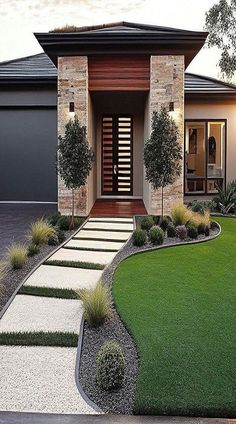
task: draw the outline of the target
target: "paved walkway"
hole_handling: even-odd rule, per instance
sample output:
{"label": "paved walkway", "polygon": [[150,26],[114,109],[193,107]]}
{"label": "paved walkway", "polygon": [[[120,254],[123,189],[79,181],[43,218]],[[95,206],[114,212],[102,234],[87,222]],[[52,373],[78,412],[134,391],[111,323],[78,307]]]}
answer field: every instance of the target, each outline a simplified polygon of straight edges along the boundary
{"label": "paved walkway", "polygon": [[[50,290],[55,289],[64,289],[93,288],[101,278],[102,268],[109,264],[130,236],[133,230],[133,218],[90,218],[81,230],[77,232],[71,240],[50,257],[50,261],[43,264],[29,277],[25,284],[30,294],[17,294],[2,318],[0,322],[0,333],[12,332],[17,334],[39,332],[61,332],[69,334],[79,334],[82,315],[82,304],[80,300],[49,297],[43,297],[35,295],[35,289],[44,287]],[[96,414],[95,410],[83,399],[77,389],[75,379],[76,348],[37,346],[0,346],[0,410],[5,411],[83,414]],[[88,262],[91,269],[85,269]],[[57,260],[56,265],[51,262]]]}
{"label": "paved walkway", "polygon": [[0,204],[0,233],[1,237],[0,244],[0,258],[4,256],[7,247],[13,242],[24,242],[31,222],[35,221],[37,219],[50,214],[57,210],[57,205],[51,204]]}

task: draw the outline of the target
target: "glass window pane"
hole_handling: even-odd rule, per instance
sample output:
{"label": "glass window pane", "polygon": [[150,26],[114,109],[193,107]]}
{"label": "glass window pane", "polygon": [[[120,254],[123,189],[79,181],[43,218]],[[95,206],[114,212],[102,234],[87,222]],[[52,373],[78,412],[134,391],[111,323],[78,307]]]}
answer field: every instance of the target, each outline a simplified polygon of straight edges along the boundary
{"label": "glass window pane", "polygon": [[186,177],[185,186],[185,193],[205,193],[205,183],[206,157],[206,153],[205,149],[206,141],[206,129],[205,122],[187,122],[186,125],[185,155],[185,173]]}
{"label": "glass window pane", "polygon": [[225,168],[225,122],[209,122],[208,125],[207,156],[207,175],[208,179],[207,186],[207,193],[216,193],[216,185],[222,185],[225,175],[224,176]]}

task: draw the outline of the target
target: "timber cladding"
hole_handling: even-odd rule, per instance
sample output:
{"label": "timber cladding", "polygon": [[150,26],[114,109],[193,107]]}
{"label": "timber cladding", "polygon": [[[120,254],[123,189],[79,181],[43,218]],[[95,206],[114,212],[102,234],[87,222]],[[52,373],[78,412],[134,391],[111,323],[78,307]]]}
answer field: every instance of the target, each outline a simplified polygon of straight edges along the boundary
{"label": "timber cladding", "polygon": [[114,55],[108,56],[90,56],[88,59],[89,87],[90,92],[91,91],[149,91],[150,87],[150,56],[146,55],[134,55],[126,56]]}

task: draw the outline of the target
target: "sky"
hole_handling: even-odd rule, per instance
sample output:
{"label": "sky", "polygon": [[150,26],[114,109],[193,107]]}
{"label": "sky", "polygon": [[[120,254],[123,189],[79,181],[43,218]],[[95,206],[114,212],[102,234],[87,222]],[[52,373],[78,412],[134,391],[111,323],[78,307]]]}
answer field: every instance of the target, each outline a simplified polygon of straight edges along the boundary
{"label": "sky", "polygon": [[[193,30],[204,30],[205,12],[218,0],[94,0],[0,0],[0,61],[8,60],[35,54],[42,52],[41,48],[34,36],[33,32],[46,32],[54,28],[69,25],[83,26],[120,21],[128,21]],[[217,65],[219,58],[219,52],[215,49],[203,48],[192,62],[188,68],[189,72],[220,78],[220,71]]]}

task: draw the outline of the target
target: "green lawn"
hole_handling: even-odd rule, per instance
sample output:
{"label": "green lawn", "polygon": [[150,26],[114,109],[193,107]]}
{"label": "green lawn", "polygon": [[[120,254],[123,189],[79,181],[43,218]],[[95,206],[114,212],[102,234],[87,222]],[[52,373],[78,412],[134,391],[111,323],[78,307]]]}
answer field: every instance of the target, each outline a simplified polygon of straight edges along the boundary
{"label": "green lawn", "polygon": [[216,218],[222,227],[222,235],[216,239],[202,244],[182,246],[143,253],[126,259],[118,268],[114,276],[113,294],[117,309],[133,335],[139,352],[140,364],[135,397],[135,414],[156,414],[234,417],[236,409],[236,219],[224,218]]}

